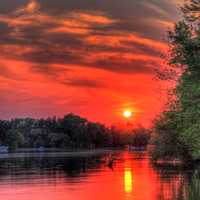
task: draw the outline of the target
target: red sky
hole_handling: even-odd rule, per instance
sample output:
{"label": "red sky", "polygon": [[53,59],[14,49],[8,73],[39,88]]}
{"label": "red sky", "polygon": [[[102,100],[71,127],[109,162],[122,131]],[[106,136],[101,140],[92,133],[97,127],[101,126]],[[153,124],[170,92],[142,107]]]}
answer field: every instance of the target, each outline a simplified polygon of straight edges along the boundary
{"label": "red sky", "polygon": [[0,118],[5,119],[17,117],[46,117],[55,115],[60,116],[70,112],[86,117],[90,120],[96,121],[110,125],[114,123],[124,123],[121,112],[127,108],[134,111],[133,123],[138,124],[149,125],[163,107],[166,101],[166,92],[165,88],[169,86],[169,82],[159,81],[155,78],[155,70],[162,70],[167,64],[160,56],[167,51],[166,32],[179,17],[177,7],[181,0],[122,0],[55,0],[37,0],[33,1],[23,0],[1,0],[0,5]]}

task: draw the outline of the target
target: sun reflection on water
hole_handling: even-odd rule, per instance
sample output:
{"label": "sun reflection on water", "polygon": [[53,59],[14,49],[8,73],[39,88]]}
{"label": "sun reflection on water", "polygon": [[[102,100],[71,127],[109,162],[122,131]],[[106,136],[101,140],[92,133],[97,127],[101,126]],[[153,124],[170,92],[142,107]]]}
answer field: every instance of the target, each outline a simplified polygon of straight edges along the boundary
{"label": "sun reflection on water", "polygon": [[126,193],[131,193],[132,191],[133,183],[133,179],[132,172],[130,168],[125,168],[124,175],[124,189]]}

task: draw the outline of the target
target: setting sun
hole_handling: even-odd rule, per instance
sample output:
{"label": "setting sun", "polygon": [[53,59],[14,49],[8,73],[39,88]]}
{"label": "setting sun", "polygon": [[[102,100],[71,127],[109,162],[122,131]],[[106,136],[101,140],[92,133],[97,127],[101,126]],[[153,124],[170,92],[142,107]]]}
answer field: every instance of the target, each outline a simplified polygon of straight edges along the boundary
{"label": "setting sun", "polygon": [[126,118],[130,118],[132,115],[132,111],[128,110],[126,110],[123,112],[123,116]]}

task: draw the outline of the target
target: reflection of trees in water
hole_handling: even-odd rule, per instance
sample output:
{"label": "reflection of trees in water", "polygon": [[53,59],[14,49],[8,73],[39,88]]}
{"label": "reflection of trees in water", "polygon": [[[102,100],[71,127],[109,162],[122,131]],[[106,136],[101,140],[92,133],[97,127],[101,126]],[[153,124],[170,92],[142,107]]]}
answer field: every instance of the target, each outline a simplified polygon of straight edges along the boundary
{"label": "reflection of trees in water", "polygon": [[[100,170],[105,170],[107,160],[111,157],[109,153],[108,154],[77,157],[60,157],[55,155],[55,157],[31,157],[16,158],[0,159],[0,181],[16,180],[13,182],[20,180],[20,183],[32,182],[30,184],[37,183],[40,178],[40,185],[45,180],[53,183],[60,178],[64,178],[64,181],[72,183],[82,180]],[[173,167],[169,166],[163,167],[153,166],[153,168],[147,164],[145,168],[149,167],[151,172],[156,176],[156,182],[153,186],[159,189],[156,192],[157,197],[154,199],[161,200],[200,200],[200,171],[194,166],[180,167]],[[143,173],[140,170],[140,165],[145,163],[138,161],[148,159],[145,153],[139,153],[135,154],[127,153],[126,154],[118,153],[112,156],[116,159],[116,168],[123,166],[125,166],[124,177],[124,188],[126,193],[130,194],[134,192],[134,188],[137,181],[142,181],[135,178],[138,173]],[[152,182],[153,181],[152,177],[147,175],[147,180],[149,177]],[[122,155],[123,159],[118,160]],[[137,176],[145,179],[144,176]],[[151,187],[151,182],[149,182],[149,187]]]}
{"label": "reflection of trees in water", "polygon": [[31,175],[46,175],[54,177],[60,176],[60,175],[68,177],[72,177],[87,176],[88,174],[87,172],[92,169],[99,169],[103,166],[105,166],[105,161],[108,155],[104,153],[104,155],[93,156],[81,157],[33,157],[13,158],[3,159],[0,160],[0,178],[3,178],[4,176],[8,176],[11,178],[21,178],[22,176]]}
{"label": "reflection of trees in water", "polygon": [[188,191],[188,200],[199,200],[200,198],[200,168],[199,170],[195,170],[195,171],[192,176],[189,182]]}
{"label": "reflection of trees in water", "polygon": [[166,200],[164,199],[177,200],[185,200],[186,198],[187,191],[185,178],[184,175],[180,174],[176,175],[172,176],[174,177],[169,177],[169,178],[167,181],[166,179],[161,181],[161,186],[160,193],[162,197],[161,199]]}
{"label": "reflection of trees in water", "polygon": [[200,198],[200,169],[195,169],[195,167],[190,165],[191,166],[184,166],[174,167],[170,166],[162,167],[157,167],[156,170],[158,172],[161,185],[160,188],[160,193],[158,199],[165,200],[199,200]]}

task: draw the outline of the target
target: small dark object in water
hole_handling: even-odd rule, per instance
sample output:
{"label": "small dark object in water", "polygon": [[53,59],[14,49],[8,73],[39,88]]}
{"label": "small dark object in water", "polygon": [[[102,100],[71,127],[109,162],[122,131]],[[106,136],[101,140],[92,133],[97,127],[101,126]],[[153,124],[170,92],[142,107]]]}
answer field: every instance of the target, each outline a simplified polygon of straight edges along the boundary
{"label": "small dark object in water", "polygon": [[108,159],[107,166],[112,169],[113,169],[113,167],[115,159],[111,154]]}

